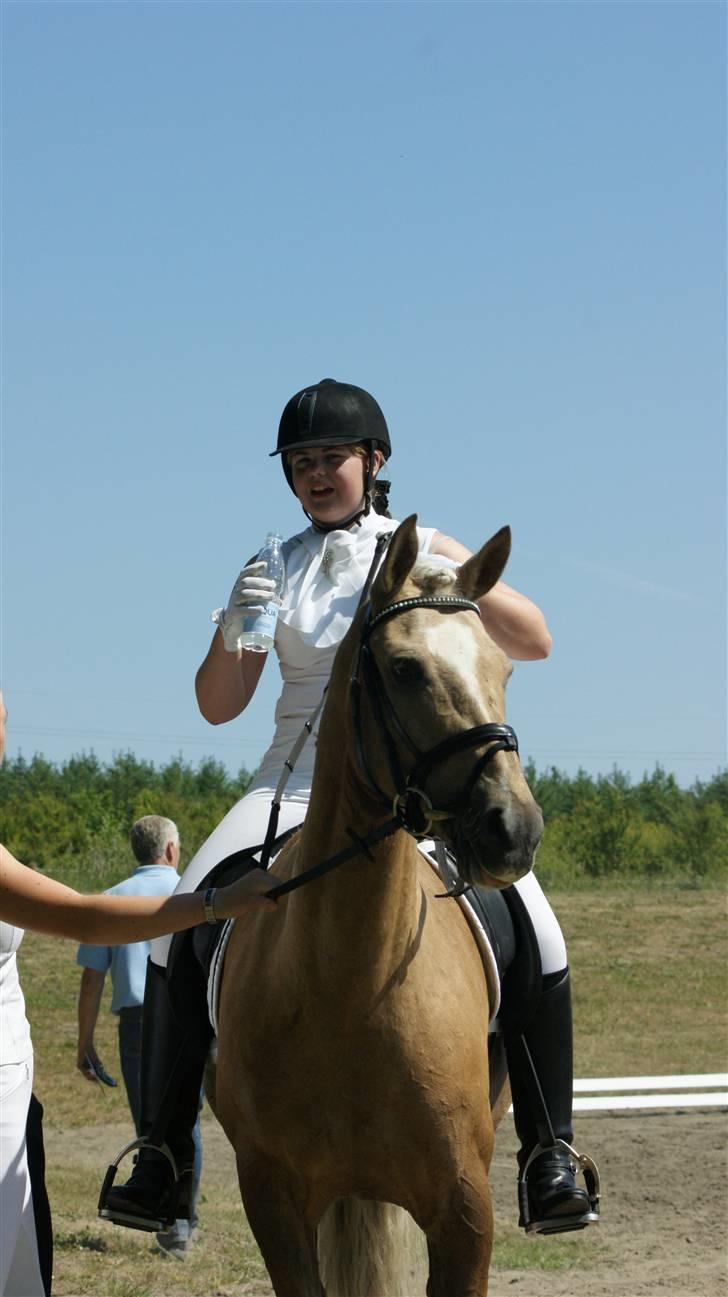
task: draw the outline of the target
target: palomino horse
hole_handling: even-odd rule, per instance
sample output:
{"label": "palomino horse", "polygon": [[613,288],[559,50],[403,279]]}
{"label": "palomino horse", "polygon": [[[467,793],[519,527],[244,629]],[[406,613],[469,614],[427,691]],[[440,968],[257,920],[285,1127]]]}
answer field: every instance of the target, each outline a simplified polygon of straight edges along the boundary
{"label": "palomino horse", "polygon": [[[487,1290],[493,1224],[487,1172],[494,1142],[488,1096],[488,993],[479,954],[459,906],[434,898],[443,889],[409,832],[398,831],[342,867],[292,893],[274,913],[238,919],[228,947],[220,999],[216,1108],[236,1154],[242,1200],[278,1297],[414,1297],[409,1257],[383,1243],[385,1229],[403,1207],[426,1237],[429,1260],[428,1297],[483,1297]],[[427,792],[438,834],[455,849],[464,879],[501,888],[528,873],[543,829],[541,816],[520,770],[513,733],[504,723],[504,690],[511,666],[468,603],[492,588],[506,563],[511,537],[506,527],[458,570],[439,568],[418,555],[414,516],[397,529],[370,595],[338,650],[320,728],[312,800],[301,832],[276,859],[273,873],[286,880],[366,835],[390,815],[393,797],[422,811],[429,802],[396,782],[414,773]]]}

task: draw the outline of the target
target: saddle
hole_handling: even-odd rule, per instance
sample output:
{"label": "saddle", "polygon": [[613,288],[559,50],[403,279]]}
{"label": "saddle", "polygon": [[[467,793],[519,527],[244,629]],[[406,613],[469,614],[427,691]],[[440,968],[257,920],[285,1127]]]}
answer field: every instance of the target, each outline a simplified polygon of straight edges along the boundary
{"label": "saddle", "polygon": [[489,986],[491,1002],[496,1004],[495,1020],[491,1024],[491,1031],[501,1034],[524,1033],[536,1012],[541,992],[542,974],[540,954],[531,919],[518,891],[512,886],[500,890],[463,884],[458,873],[456,856],[442,843],[420,843],[428,860],[449,889],[442,895],[458,900],[483,955],[483,936],[489,948],[489,960],[484,959],[488,978],[487,961],[494,964],[498,984],[494,990]]}

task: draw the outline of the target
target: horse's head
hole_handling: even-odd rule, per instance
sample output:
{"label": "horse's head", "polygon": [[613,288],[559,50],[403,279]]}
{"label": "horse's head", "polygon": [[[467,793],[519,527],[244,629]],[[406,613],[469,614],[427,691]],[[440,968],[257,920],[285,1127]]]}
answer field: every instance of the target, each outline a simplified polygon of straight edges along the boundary
{"label": "horse's head", "polygon": [[357,765],[368,786],[395,802],[415,830],[423,832],[430,817],[433,831],[454,849],[461,875],[469,882],[499,887],[508,885],[530,871],[544,823],[521,770],[514,733],[505,723],[505,687],[512,669],[509,659],[490,638],[473,603],[497,583],[510,551],[510,530],[504,527],[460,568],[447,568],[419,555],[414,515],[396,530],[372,590],[368,610],[356,620],[351,633],[355,646],[353,690]]}

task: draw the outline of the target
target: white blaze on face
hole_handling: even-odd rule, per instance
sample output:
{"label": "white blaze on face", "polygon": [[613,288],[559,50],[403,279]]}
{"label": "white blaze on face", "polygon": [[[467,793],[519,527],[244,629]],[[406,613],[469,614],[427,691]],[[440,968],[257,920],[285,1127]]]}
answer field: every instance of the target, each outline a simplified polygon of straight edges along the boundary
{"label": "white blaze on face", "polygon": [[460,618],[456,620],[448,616],[443,616],[423,630],[424,645],[428,655],[442,664],[446,679],[448,672],[458,677],[467,696],[473,700],[482,699],[483,686],[482,675],[482,645],[479,641],[478,628],[474,623],[471,627]]}
{"label": "white blaze on face", "polygon": [[[500,650],[485,643],[481,627],[475,618],[450,617],[445,614],[421,629],[421,650],[437,663],[443,678],[459,685],[458,692],[471,701],[465,723],[469,726],[502,720],[502,690],[508,677],[507,660],[499,664]],[[489,764],[487,771],[490,782],[498,787],[503,796],[498,804],[504,818],[504,826],[507,832],[516,835],[518,807],[512,796],[513,764],[500,764],[497,759]],[[493,670],[495,674],[494,693],[486,684]]]}

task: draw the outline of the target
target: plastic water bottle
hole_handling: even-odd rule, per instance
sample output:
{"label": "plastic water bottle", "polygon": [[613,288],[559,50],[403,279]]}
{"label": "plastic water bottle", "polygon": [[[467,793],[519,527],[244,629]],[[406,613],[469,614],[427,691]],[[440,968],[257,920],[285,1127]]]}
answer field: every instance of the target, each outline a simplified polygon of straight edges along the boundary
{"label": "plastic water bottle", "polygon": [[268,602],[262,612],[253,612],[243,617],[243,627],[240,639],[240,646],[247,651],[260,652],[267,652],[273,647],[279,607],[278,599],[282,596],[285,584],[285,564],[282,549],[282,536],[276,532],[269,532],[265,544],[257,554],[257,562],[266,562],[266,571],[260,574],[275,582],[275,597]]}

